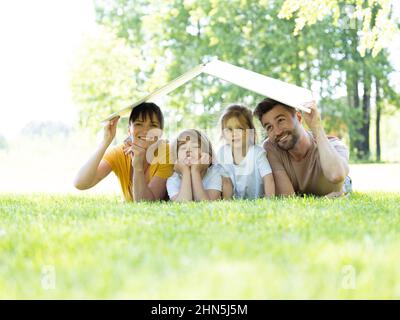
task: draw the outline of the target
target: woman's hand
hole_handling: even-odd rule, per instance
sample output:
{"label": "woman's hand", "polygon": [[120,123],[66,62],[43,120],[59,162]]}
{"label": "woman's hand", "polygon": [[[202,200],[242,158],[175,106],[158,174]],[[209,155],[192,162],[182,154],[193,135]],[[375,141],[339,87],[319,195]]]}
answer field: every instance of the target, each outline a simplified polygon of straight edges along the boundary
{"label": "woman's hand", "polygon": [[134,139],[133,141],[129,138],[124,140],[124,148],[123,150],[125,154],[130,154],[133,168],[138,169],[143,169],[144,162],[146,158],[146,153],[148,146],[146,142],[141,140],[142,139]]}
{"label": "woman's hand", "polygon": [[108,121],[106,125],[104,127],[104,133],[103,140],[107,145],[111,144],[111,143],[115,137],[116,134],[117,124],[120,118],[119,116],[116,117]]}
{"label": "woman's hand", "polygon": [[124,141],[123,150],[125,154],[126,155],[130,153],[132,153],[130,152],[134,150],[131,149],[132,145],[132,140],[131,136],[128,136]]}

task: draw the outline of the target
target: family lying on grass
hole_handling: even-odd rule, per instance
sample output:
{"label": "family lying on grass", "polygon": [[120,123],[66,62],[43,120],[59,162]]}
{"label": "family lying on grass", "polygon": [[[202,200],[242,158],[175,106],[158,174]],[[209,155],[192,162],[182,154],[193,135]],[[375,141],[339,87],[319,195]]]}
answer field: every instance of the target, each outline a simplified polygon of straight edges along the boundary
{"label": "family lying on grass", "polygon": [[[307,104],[312,113],[303,115],[295,109],[272,99],[267,98],[258,104],[253,113],[248,107],[237,105],[229,106],[220,118],[219,124],[224,144],[215,154],[209,138],[203,133],[195,129],[189,129],[182,131],[170,145],[166,141],[161,139],[164,121],[161,109],[155,103],[143,103],[133,109],[129,118],[129,137],[122,145],[108,149],[114,138],[119,117],[110,120],[105,127],[103,141],[91,157],[78,173],[74,183],[75,187],[81,190],[93,187],[113,171],[118,178],[126,201],[156,200],[186,201],[229,199],[254,199],[262,197],[301,195],[307,194],[319,196],[338,197],[351,191],[351,181],[348,176],[349,168],[348,164],[349,156],[348,149],[338,138],[327,136],[322,128],[320,115],[315,101]],[[259,120],[268,137],[261,146],[257,145],[253,116]],[[311,131],[307,131],[303,126],[303,119]]]}

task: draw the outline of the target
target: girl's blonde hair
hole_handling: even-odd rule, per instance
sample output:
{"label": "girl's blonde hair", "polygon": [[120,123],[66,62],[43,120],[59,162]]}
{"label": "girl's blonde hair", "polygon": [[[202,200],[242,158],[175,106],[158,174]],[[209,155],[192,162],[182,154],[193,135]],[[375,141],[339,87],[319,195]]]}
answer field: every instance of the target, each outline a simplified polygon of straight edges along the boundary
{"label": "girl's blonde hair", "polygon": [[220,125],[221,135],[221,139],[223,136],[223,131],[225,128],[227,121],[232,118],[236,118],[239,122],[244,128],[252,130],[252,137],[251,141],[254,145],[256,142],[256,133],[255,126],[253,120],[253,112],[248,108],[244,106],[240,105],[232,105],[226,108],[224,112],[221,116],[219,121]]}
{"label": "girl's blonde hair", "polygon": [[178,134],[178,136],[172,141],[171,146],[171,157],[172,163],[175,163],[178,158],[178,151],[180,147],[188,141],[194,141],[198,143],[203,154],[207,152],[210,157],[210,165],[216,162],[216,158],[211,142],[205,134],[200,131],[196,129],[186,129]]}

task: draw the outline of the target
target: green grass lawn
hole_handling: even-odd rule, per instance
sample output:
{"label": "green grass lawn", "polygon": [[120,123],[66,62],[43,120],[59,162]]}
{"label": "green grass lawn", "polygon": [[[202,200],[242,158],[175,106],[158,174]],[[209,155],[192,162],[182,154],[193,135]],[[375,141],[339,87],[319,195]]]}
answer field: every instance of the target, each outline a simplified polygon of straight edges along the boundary
{"label": "green grass lawn", "polygon": [[343,298],[400,298],[400,193],[377,193],[363,194],[355,193],[351,197],[335,200],[309,198],[181,204],[161,203],[122,204],[118,197],[45,195],[40,194],[22,195],[0,194],[0,298],[110,298],[147,299],[200,299]]}

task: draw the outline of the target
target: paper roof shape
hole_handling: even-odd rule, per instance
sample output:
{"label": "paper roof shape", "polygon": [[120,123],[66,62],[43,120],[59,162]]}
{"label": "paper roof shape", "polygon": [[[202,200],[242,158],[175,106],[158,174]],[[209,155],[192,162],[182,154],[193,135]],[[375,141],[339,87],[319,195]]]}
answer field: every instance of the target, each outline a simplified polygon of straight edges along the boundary
{"label": "paper roof shape", "polygon": [[202,64],[188,71],[159,89],[158,89],[131,105],[112,114],[103,121],[107,121],[117,116],[128,116],[133,108],[144,102],[150,102],[168,94],[200,74],[205,73],[226,81],[251,91],[270,98],[290,106],[309,113],[310,109],[301,105],[307,102],[314,100],[311,90],[306,89],[301,87],[268,77],[264,75],[215,59],[207,63]]}

